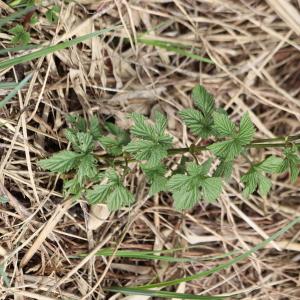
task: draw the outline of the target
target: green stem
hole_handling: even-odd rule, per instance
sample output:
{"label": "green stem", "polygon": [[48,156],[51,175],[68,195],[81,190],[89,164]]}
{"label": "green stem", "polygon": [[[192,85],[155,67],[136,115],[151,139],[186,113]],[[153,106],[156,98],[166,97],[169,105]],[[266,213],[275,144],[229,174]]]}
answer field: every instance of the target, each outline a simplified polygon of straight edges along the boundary
{"label": "green stem", "polygon": [[[283,148],[287,146],[287,143],[300,138],[298,137],[300,136],[293,136],[285,138],[279,137],[274,139],[254,140],[251,144],[244,146],[249,149],[253,148],[257,149],[266,148]],[[168,156],[173,156],[173,155],[190,153],[192,154],[196,154],[200,153],[204,151],[209,151],[208,146],[194,146],[193,144],[193,147],[173,148],[168,150]],[[125,159],[124,155],[118,156],[117,157],[107,154],[103,154],[105,155],[98,155],[98,159],[110,160],[114,160],[114,165],[120,165],[124,163]],[[127,163],[136,161],[135,159],[131,157],[126,154],[126,159]],[[286,142],[284,143],[273,143],[271,142],[276,141],[276,139],[285,140]],[[298,143],[294,143],[295,146],[300,147],[300,142]],[[267,143],[263,143],[263,141],[269,142]],[[105,165],[102,167],[104,168],[107,166]]]}
{"label": "green stem", "polygon": [[285,141],[289,142],[299,140],[300,138],[300,134],[296,134],[298,135],[290,136],[279,136],[274,138],[264,139],[256,139],[251,143],[267,143],[281,141]]}

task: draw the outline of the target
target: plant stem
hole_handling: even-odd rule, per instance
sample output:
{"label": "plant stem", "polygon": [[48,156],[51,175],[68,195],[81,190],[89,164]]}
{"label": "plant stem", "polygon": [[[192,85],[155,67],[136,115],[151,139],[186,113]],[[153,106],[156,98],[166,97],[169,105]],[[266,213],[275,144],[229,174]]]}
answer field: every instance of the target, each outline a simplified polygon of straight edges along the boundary
{"label": "plant stem", "polygon": [[253,143],[265,143],[265,142],[267,143],[281,141],[285,141],[289,142],[298,140],[299,138],[300,140],[300,134],[296,134],[298,135],[290,136],[281,136],[273,138],[265,139],[257,139],[253,140],[252,144]]}
{"label": "plant stem", "polygon": [[[248,145],[244,146],[249,149],[254,148],[258,149],[265,148],[283,148],[287,146],[286,142],[290,142],[299,139],[300,137],[298,134],[297,136],[283,137],[279,137],[272,139],[257,139]],[[183,154],[187,153],[196,154],[200,153],[204,151],[209,151],[208,146],[192,146],[194,147],[173,148],[168,150],[168,156],[171,156],[179,154]],[[114,165],[120,165],[125,162],[125,158],[123,155],[117,156],[113,156],[109,154],[104,154],[102,155],[98,155],[98,159],[103,159],[107,161],[112,160],[114,161]],[[135,159],[127,155],[126,154],[126,159],[127,163],[136,161]],[[282,140],[287,141],[284,143],[272,143],[275,141],[280,141]],[[293,144],[300,148],[300,142]],[[111,161],[110,164],[104,165],[103,164],[103,168],[106,168],[107,166],[111,166]]]}

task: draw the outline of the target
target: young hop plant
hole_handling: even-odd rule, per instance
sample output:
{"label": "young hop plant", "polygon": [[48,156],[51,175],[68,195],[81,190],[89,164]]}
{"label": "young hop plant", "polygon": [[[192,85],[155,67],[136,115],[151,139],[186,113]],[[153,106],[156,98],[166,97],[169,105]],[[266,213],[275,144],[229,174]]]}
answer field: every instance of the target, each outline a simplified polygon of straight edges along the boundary
{"label": "young hop plant", "polygon": [[[134,203],[134,196],[124,182],[127,174],[131,171],[128,166],[129,162],[135,161],[144,173],[149,185],[149,196],[162,192],[171,192],[174,200],[174,207],[178,210],[190,209],[200,201],[204,201],[210,203],[216,201],[221,194],[223,181],[230,179],[234,163],[239,156],[243,156],[249,164],[249,170],[240,178],[244,196],[248,197],[255,192],[264,197],[269,193],[272,185],[269,175],[289,171],[291,175],[291,181],[295,182],[299,174],[300,158],[298,154],[300,135],[270,139],[254,140],[255,129],[248,114],[244,113],[238,125],[232,121],[226,111],[216,107],[214,97],[198,84],[192,91],[192,97],[195,107],[181,111],[179,115],[193,134],[202,139],[204,146],[194,144],[186,148],[173,148],[173,138],[166,133],[167,119],[160,113],[155,114],[154,123],[137,113],[132,113],[130,117],[134,124],[128,132],[111,123],[101,126],[97,118],[93,117],[87,122],[80,116],[71,116],[67,119],[71,127],[65,130],[65,135],[71,146],[72,150],[64,150],[54,154],[51,158],[44,159],[39,162],[40,167],[51,172],[60,173],[64,179],[64,192],[66,196],[75,198],[85,197],[90,204],[106,203],[111,212]],[[249,148],[266,148],[274,147],[282,149],[282,156],[269,156],[262,161],[249,160]],[[168,158],[174,155],[181,155],[181,162],[176,170],[169,170],[165,164]],[[201,151],[211,151],[211,158],[198,164],[197,156]],[[96,154],[100,146],[105,154]],[[186,161],[188,152],[192,161]]]}

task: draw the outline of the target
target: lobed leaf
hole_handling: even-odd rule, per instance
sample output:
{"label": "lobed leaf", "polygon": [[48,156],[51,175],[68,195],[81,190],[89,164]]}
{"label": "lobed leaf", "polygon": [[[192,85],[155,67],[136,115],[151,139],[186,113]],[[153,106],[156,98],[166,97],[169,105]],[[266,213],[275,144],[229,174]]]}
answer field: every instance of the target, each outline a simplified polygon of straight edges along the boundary
{"label": "lobed leaf", "polygon": [[206,116],[211,115],[215,108],[215,104],[213,95],[208,92],[207,91],[202,85],[197,85],[193,88],[192,93],[192,98],[195,104],[199,107],[205,117]]}
{"label": "lobed leaf", "polygon": [[38,163],[41,168],[46,169],[52,172],[57,172],[62,173],[67,172],[71,170],[76,168],[78,166],[79,160],[82,156],[82,154],[66,150],[56,153],[51,157],[47,159],[40,160]]}
{"label": "lobed leaf", "polygon": [[236,127],[234,123],[230,120],[227,114],[216,112],[213,113],[214,127],[218,134],[222,137],[230,136],[231,137],[235,135],[236,131]]}
{"label": "lobed leaf", "polygon": [[279,157],[271,155],[272,156],[270,156],[261,162],[257,164],[255,164],[255,168],[256,170],[271,173],[276,173],[280,172],[281,167],[283,163],[283,159]]}
{"label": "lobed leaf", "polygon": [[211,203],[212,202],[214,202],[220,195],[222,191],[222,182],[221,178],[217,177],[210,177],[201,181],[200,185],[201,184],[203,195],[204,200]]}
{"label": "lobed leaf", "polygon": [[206,138],[213,135],[214,133],[213,126],[213,122],[212,118],[204,117],[202,113],[201,112],[194,109],[185,109],[178,113],[182,119],[187,126],[191,131],[194,135],[195,134],[200,137],[205,138]]}

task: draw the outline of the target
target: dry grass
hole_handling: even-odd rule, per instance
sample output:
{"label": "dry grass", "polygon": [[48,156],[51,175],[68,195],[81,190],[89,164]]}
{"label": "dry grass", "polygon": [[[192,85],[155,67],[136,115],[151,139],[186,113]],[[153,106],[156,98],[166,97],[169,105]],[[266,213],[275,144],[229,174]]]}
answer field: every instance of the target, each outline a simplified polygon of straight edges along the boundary
{"label": "dry grass", "polygon": [[[0,299],[125,299],[120,295],[104,295],[103,286],[145,284],[152,280],[166,280],[180,277],[213,267],[226,259],[184,264],[170,264],[129,259],[95,257],[94,252],[105,247],[128,249],[168,249],[196,244],[200,246],[185,251],[184,255],[199,258],[208,254],[218,255],[233,250],[246,250],[284,226],[296,215],[300,215],[299,202],[300,181],[291,186],[287,177],[273,177],[274,188],[266,200],[256,195],[247,200],[241,196],[240,174],[246,170],[246,165],[239,164],[218,203],[214,205],[199,204],[191,213],[182,215],[172,209],[172,201],[167,193],[149,199],[144,179],[138,169],[127,179],[138,200],[134,208],[109,215],[103,206],[91,208],[82,200],[77,203],[63,202],[61,191],[61,179],[39,169],[36,164],[39,159],[67,146],[62,133],[66,126],[65,115],[74,111],[87,117],[93,113],[103,120],[109,119],[126,128],[129,124],[126,117],[129,112],[138,111],[150,116],[158,109],[168,115],[168,130],[176,140],[177,146],[190,144],[193,140],[176,115],[176,111],[191,106],[190,90],[197,83],[201,83],[216,96],[218,104],[228,109],[237,120],[247,110],[259,131],[257,138],[299,133],[300,105],[300,39],[299,35],[300,1],[270,0],[266,1],[192,0],[115,1],[77,0],[77,3],[62,4],[62,11],[58,25],[50,25],[42,18],[32,34],[33,43],[58,42],[75,35],[80,35],[121,23],[124,29],[118,31],[24,65],[0,72],[1,80],[8,81],[22,78],[24,72],[35,71],[28,89],[22,91],[0,114],[1,159],[0,164],[0,191],[8,197],[8,204],[0,205],[0,255],[5,264],[10,283],[9,287],[1,287]],[[209,277],[178,286],[178,291],[196,294],[241,294],[243,299],[300,299],[300,246],[299,226],[250,259]],[[135,43],[140,32],[148,32],[144,37],[166,40],[191,46],[197,54],[210,57],[216,65],[210,65],[177,55],[170,51]],[[252,152],[254,160],[277,150]],[[69,259],[75,253],[90,253],[85,259]],[[2,45],[7,45],[8,36],[1,33]],[[173,166],[179,161],[177,156],[168,165]],[[2,15],[6,8],[0,0]],[[145,299],[140,296],[126,299]],[[7,92],[0,89],[1,96]]]}

